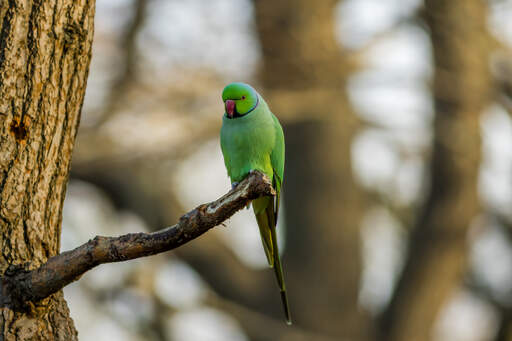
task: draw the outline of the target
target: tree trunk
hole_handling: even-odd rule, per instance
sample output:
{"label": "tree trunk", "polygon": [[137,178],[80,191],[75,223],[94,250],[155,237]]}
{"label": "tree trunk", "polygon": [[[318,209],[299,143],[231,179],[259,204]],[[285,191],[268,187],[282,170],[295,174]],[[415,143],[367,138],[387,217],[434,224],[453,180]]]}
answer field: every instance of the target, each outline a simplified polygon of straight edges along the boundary
{"label": "tree trunk", "polygon": [[[58,0],[52,1],[30,0],[5,0],[0,7],[0,242],[0,269],[2,273],[36,268],[59,251],[62,209],[74,143],[86,86],[93,34],[94,0]],[[0,340],[77,340],[77,334],[61,291],[41,301],[21,308],[7,305],[0,308]]]}
{"label": "tree trunk", "polygon": [[403,341],[410,340],[431,340],[433,326],[443,305],[461,282],[466,266],[466,251],[467,231],[471,221],[479,212],[477,184],[480,161],[480,133],[479,116],[490,100],[491,80],[489,70],[489,59],[490,41],[486,31],[487,5],[484,0],[425,0],[427,24],[430,30],[435,67],[434,82],[434,96],[435,106],[434,133],[430,171],[430,190],[411,236],[408,259],[392,300],[383,318],[383,340]]}
{"label": "tree trunk", "polygon": [[338,339],[365,340],[372,334],[368,316],[361,312],[357,304],[361,271],[361,256],[359,226],[362,213],[361,193],[354,182],[351,167],[350,145],[356,129],[354,116],[345,89],[347,75],[352,71],[335,37],[334,9],[338,1],[288,0],[284,1],[254,0],[257,28],[262,47],[263,61],[261,76],[265,90],[264,95],[273,111],[284,124],[286,144],[286,162],[284,182],[284,197],[287,232],[286,252],[283,257],[293,319],[299,326]]}

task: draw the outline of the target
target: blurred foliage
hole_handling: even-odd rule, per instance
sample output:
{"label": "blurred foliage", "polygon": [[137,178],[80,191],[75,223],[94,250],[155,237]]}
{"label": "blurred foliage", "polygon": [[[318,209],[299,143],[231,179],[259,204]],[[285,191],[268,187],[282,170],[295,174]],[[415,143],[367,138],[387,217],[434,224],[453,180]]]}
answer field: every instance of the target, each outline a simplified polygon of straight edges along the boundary
{"label": "blurred foliage", "polygon": [[217,140],[223,112],[220,94],[224,85],[235,80],[251,83],[260,91],[284,126],[287,146],[283,217],[280,226],[284,262],[295,325],[286,327],[280,310],[279,293],[265,262],[252,212],[245,210],[229,221],[228,228],[220,228],[172,253],[128,263],[101,266],[65,291],[82,340],[390,340],[512,340],[512,60],[512,0],[429,0],[259,1],[98,0],[93,59],[65,208],[62,249],[72,248],[97,234],[114,235],[130,231],[155,230],[174,223],[181,214],[196,205],[214,199],[230,189]]}

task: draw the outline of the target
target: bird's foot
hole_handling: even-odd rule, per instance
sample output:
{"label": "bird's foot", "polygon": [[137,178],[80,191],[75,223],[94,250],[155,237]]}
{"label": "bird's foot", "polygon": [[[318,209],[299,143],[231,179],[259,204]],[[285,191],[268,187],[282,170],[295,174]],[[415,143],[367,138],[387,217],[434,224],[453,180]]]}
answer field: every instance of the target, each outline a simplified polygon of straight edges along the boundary
{"label": "bird's foot", "polygon": [[240,182],[233,182],[231,185],[233,190],[234,189],[236,188],[234,187],[237,187],[239,183]]}

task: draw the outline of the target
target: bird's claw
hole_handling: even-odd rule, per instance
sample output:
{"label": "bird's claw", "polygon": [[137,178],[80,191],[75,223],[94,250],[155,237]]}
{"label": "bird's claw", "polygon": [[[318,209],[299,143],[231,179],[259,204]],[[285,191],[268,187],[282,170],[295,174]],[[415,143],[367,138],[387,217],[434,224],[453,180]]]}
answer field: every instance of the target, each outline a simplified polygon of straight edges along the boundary
{"label": "bird's claw", "polygon": [[[238,187],[239,182],[233,182],[231,185],[233,190],[237,185]],[[252,169],[249,170],[249,175],[252,174],[258,170]]]}

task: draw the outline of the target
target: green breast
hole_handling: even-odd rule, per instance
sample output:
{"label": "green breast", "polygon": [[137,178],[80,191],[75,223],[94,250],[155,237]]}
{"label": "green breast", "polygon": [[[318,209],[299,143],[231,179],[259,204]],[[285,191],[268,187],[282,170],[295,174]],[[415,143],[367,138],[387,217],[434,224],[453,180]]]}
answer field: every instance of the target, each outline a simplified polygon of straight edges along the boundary
{"label": "green breast", "polygon": [[260,105],[252,112],[244,116],[234,119],[230,119],[224,116],[221,131],[221,146],[228,174],[233,182],[239,182],[248,174],[250,170],[259,170],[263,172],[272,179],[273,173],[270,157],[275,141],[275,130],[272,117],[264,102],[260,100]]}

